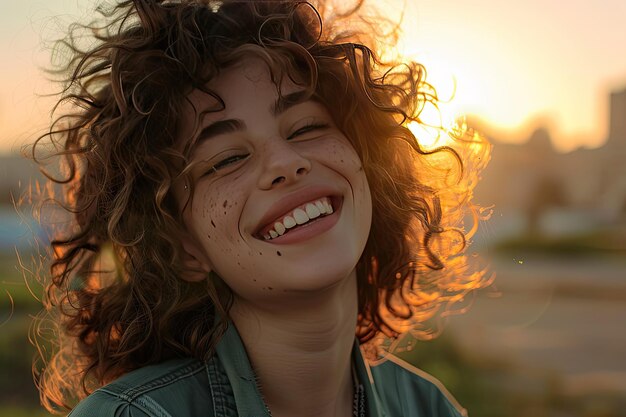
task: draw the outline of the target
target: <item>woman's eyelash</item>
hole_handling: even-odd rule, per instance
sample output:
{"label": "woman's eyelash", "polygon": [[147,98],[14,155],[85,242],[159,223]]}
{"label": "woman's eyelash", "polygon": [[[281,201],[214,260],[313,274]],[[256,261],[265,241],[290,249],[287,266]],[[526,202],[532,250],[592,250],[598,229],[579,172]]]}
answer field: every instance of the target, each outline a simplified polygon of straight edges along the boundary
{"label": "woman's eyelash", "polygon": [[312,123],[298,129],[290,135],[287,139],[291,139],[297,136],[308,132],[313,130],[320,129],[324,129],[329,127],[329,124],[325,123]]}
{"label": "woman's eyelash", "polygon": [[203,175],[208,175],[218,171],[219,170],[233,163],[238,161],[238,160],[247,158],[250,155],[246,154],[244,155],[233,155],[226,158],[220,161],[208,169],[206,173]]}

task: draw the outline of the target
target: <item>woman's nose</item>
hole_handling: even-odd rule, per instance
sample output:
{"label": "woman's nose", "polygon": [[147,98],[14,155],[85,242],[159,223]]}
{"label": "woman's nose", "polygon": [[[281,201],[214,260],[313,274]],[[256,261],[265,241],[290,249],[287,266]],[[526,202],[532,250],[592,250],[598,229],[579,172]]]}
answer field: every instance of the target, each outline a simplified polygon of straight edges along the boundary
{"label": "woman's nose", "polygon": [[290,143],[283,138],[277,136],[268,140],[262,150],[263,154],[262,161],[262,171],[258,181],[259,188],[264,189],[269,189],[279,184],[284,183],[289,184],[297,181],[308,173],[311,169],[311,161],[307,158],[303,156],[295,149],[294,145]]}

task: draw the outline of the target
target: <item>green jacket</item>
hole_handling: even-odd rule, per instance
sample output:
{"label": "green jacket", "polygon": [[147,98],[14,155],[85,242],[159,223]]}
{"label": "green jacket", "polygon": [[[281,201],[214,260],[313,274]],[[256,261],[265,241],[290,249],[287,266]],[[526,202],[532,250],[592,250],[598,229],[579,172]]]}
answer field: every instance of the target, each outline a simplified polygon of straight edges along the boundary
{"label": "green jacket", "polygon": [[[216,348],[216,355],[204,363],[195,359],[176,359],[138,369],[128,373],[109,384],[97,390],[78,404],[68,417],[264,417],[270,417],[258,388],[255,376],[240,338],[234,326],[230,325]],[[368,417],[458,417],[468,415],[435,379],[392,356],[386,360],[371,366],[364,361],[356,341],[352,356],[355,363],[358,378],[365,388]]]}

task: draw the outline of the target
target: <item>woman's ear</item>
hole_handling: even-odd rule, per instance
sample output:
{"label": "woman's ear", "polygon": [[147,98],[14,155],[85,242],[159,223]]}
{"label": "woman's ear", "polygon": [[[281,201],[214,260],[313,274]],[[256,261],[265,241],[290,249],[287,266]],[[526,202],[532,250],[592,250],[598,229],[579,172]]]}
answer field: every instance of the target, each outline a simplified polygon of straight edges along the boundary
{"label": "woman's ear", "polygon": [[181,279],[190,282],[199,282],[208,278],[209,273],[212,269],[209,261],[201,246],[193,235],[186,231],[181,238],[182,246],[182,252],[180,257],[182,269]]}

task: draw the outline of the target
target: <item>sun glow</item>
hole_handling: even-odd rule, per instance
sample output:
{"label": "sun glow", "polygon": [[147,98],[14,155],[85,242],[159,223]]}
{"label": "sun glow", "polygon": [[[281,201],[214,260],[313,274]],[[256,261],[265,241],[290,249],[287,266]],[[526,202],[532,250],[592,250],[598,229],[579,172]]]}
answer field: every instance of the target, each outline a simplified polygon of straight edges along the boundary
{"label": "sun glow", "polygon": [[452,98],[444,99],[434,103],[429,102],[425,104],[418,117],[418,121],[410,121],[407,126],[415,136],[420,145],[426,148],[431,148],[448,145],[452,139],[450,133],[457,129],[461,120],[465,117],[455,104],[453,96]]}
{"label": "sun glow", "polygon": [[431,56],[418,57],[409,55],[408,59],[422,63],[426,69],[426,77],[425,82],[434,89],[436,96],[435,103],[427,102],[419,114],[419,122],[410,122],[406,125],[412,132],[422,147],[429,149],[449,145],[453,139],[453,133],[458,131],[459,126],[463,125],[465,116],[461,108],[461,103],[457,96],[457,75],[452,71],[453,65],[447,65]]}
{"label": "sun glow", "polygon": [[450,108],[444,103],[436,104],[428,103],[419,115],[419,122],[415,121],[408,122],[407,126],[415,136],[420,145],[425,148],[431,148],[448,145],[452,139],[450,133],[458,127],[458,120],[463,116]]}

